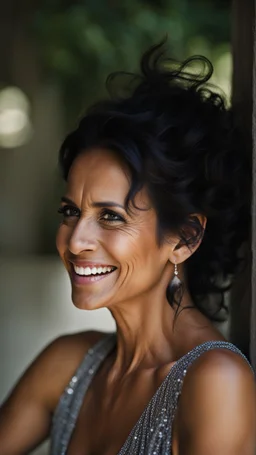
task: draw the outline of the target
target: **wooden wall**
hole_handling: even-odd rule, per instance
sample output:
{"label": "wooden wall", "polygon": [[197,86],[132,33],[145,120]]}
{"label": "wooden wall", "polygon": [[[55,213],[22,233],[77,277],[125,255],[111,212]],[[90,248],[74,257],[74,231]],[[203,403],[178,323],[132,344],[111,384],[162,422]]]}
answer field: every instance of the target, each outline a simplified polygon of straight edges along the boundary
{"label": "wooden wall", "polygon": [[252,169],[254,166],[252,189],[253,196],[252,201],[252,238],[248,240],[248,249],[251,260],[247,268],[235,284],[231,297],[231,324],[230,337],[232,342],[239,346],[246,355],[250,356],[253,364],[256,368],[256,248],[256,225],[255,221],[256,213],[256,103],[256,91],[255,86],[256,82],[254,61],[255,49],[255,38],[254,34],[255,26],[255,0],[233,0],[232,5],[232,45],[233,59],[232,102],[235,109],[237,122],[243,131],[246,145],[244,153],[248,153],[252,162]]}

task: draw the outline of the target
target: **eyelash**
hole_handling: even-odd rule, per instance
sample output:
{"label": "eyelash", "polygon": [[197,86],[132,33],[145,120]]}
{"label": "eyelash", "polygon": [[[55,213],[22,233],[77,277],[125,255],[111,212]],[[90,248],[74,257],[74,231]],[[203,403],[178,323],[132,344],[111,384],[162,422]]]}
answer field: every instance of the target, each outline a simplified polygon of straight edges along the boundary
{"label": "eyelash", "polygon": [[[108,209],[104,209],[101,211],[100,220],[103,219],[103,221],[108,223],[117,222],[125,222],[124,218],[120,215],[114,211]],[[106,215],[111,215],[109,216],[114,217],[111,219],[106,219],[102,218]],[[115,216],[116,219],[114,219]]]}
{"label": "eyelash", "polygon": [[[103,209],[101,212],[99,219],[101,221],[103,221],[107,223],[120,222],[125,222],[125,219],[120,215],[116,213],[116,212],[109,209]],[[66,206],[62,206],[58,209],[58,213],[63,215],[64,218],[77,217],[79,217],[80,213],[80,210],[70,205],[64,205]],[[107,215],[114,218],[110,219],[102,218],[106,215]],[[67,212],[68,210],[73,211],[73,214],[69,214],[68,216]]]}
{"label": "eyelash", "polygon": [[[77,208],[70,205],[64,205],[66,206],[62,206],[58,209],[58,213],[63,215],[64,218],[68,218],[74,216],[78,217],[80,212]],[[68,210],[76,212],[76,214],[71,215],[70,213],[68,216],[67,212]]]}

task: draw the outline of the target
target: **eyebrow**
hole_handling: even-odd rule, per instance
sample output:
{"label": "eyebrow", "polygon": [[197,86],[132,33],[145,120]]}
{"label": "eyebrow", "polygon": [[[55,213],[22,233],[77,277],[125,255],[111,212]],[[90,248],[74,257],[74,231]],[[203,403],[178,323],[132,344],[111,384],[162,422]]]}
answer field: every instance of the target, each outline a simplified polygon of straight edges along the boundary
{"label": "eyebrow", "polygon": [[[118,202],[110,201],[106,201],[96,202],[96,201],[92,203],[93,208],[94,207],[98,207],[102,208],[107,207],[119,207],[125,210],[125,208],[123,205],[116,203]],[[64,196],[62,197],[61,198],[61,202],[63,202],[71,204],[77,207],[77,205],[69,198],[65,196]]]}

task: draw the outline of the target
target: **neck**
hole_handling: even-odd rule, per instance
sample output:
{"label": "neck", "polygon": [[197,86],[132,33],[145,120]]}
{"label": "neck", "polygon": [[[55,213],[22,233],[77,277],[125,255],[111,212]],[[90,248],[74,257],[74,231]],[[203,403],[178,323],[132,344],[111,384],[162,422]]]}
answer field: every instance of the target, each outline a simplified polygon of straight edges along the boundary
{"label": "neck", "polygon": [[[132,302],[125,302],[110,310],[116,322],[117,328],[117,349],[113,366],[112,371],[115,378],[127,375],[141,368],[146,369],[159,367],[172,362],[176,360],[177,350],[177,340],[180,340],[184,331],[185,312],[191,312],[196,310],[190,310],[182,311],[174,323],[175,311],[169,304],[165,295],[159,296],[157,292],[151,292],[150,295],[141,296],[137,299],[133,299]],[[188,293],[185,293],[181,302],[182,307],[191,306],[192,302]]]}

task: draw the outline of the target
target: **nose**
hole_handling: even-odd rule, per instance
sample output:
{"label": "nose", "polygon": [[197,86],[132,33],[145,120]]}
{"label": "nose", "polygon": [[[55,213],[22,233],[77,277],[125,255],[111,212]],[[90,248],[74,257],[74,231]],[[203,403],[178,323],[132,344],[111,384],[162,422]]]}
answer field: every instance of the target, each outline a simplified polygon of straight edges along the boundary
{"label": "nose", "polygon": [[70,237],[68,246],[69,250],[72,254],[77,255],[84,251],[96,251],[97,247],[97,241],[96,237],[97,233],[97,229],[95,229],[95,225],[90,220],[80,219],[77,224]]}

